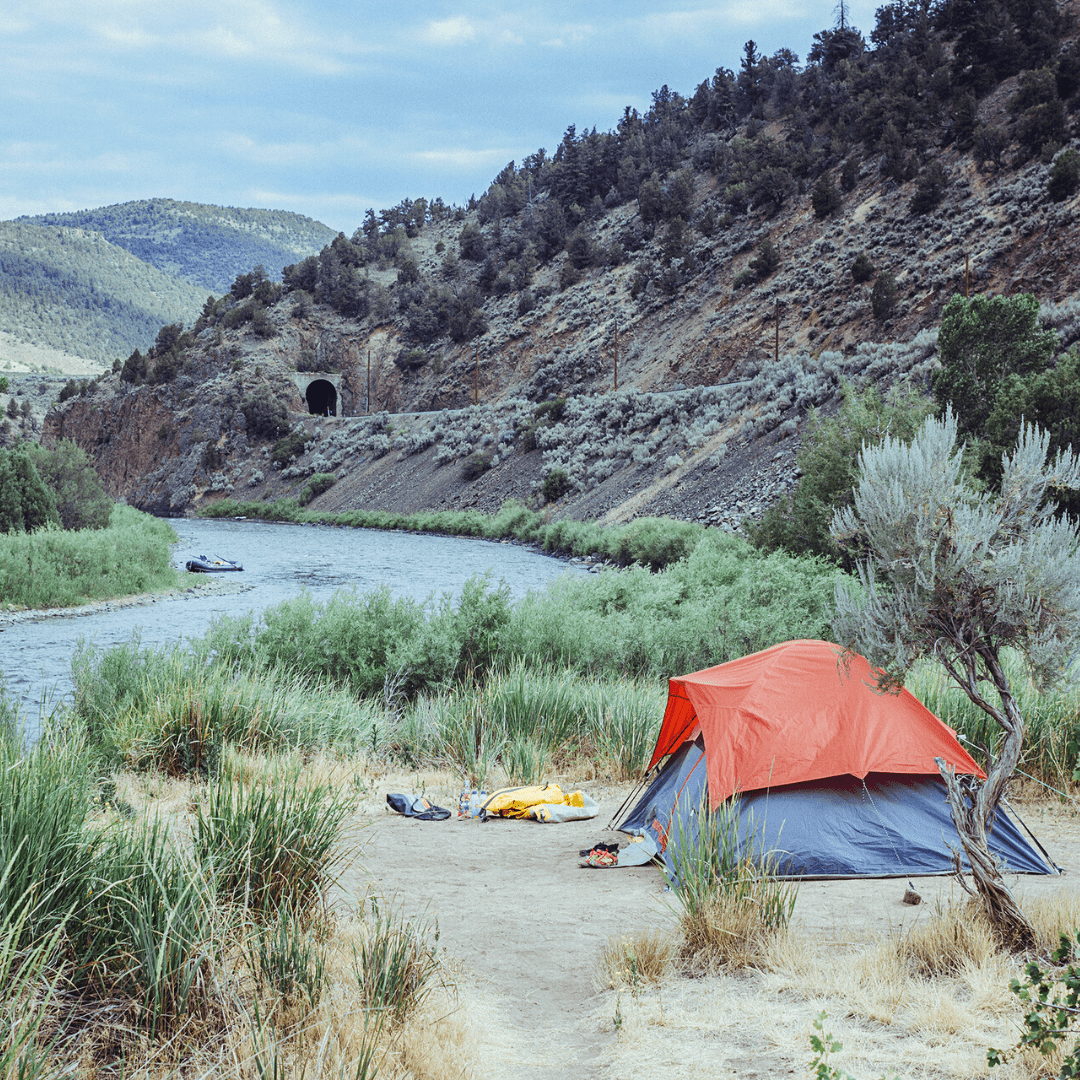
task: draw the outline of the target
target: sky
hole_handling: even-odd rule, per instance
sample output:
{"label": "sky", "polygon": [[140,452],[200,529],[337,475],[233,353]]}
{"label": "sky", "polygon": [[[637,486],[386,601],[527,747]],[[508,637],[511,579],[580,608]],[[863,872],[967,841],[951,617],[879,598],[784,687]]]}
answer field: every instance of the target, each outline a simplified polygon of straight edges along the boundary
{"label": "sky", "polygon": [[[137,0],[0,0],[0,218],[91,208],[155,196],[222,205],[296,211],[351,235],[368,209],[423,196],[460,204],[483,193],[501,168],[543,147],[553,153],[567,128],[612,130],[627,105],[646,112],[653,91],[665,84],[687,96],[720,66],[737,69],[744,42],[752,38],[765,55],[787,46],[804,59],[815,33],[836,23],[832,0],[729,0],[704,6],[678,0],[588,0],[578,3],[466,0],[375,2],[335,0],[178,0],[160,5]],[[869,36],[878,3],[852,0],[848,20]]]}

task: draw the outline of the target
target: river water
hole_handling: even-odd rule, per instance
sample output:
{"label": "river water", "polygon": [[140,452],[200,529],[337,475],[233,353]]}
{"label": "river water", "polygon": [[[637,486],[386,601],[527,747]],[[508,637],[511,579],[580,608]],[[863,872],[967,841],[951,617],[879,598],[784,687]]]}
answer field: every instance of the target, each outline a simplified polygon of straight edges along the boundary
{"label": "river water", "polygon": [[256,613],[305,591],[323,600],[342,587],[353,587],[361,593],[385,584],[393,595],[421,600],[447,592],[455,594],[470,577],[490,571],[493,583],[504,582],[515,599],[565,573],[584,573],[581,568],[510,543],[370,530],[224,520],[179,520],[171,521],[180,539],[174,550],[174,564],[180,568],[190,557],[205,554],[242,562],[245,572],[215,577],[215,581],[227,579],[231,591],[206,595],[179,594],[150,603],[95,611],[71,617],[48,616],[19,620],[0,632],[0,663],[9,691],[22,705],[30,728],[34,728],[40,711],[49,712],[67,698],[72,689],[70,660],[80,638],[101,647],[127,641],[137,632],[145,646],[201,636],[216,616]]}

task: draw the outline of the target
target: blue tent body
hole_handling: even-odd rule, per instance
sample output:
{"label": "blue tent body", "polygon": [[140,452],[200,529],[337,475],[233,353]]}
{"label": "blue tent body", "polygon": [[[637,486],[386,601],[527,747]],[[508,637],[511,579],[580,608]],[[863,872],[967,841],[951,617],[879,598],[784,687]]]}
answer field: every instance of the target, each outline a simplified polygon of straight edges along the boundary
{"label": "blue tent body", "polygon": [[[879,877],[945,874],[953,871],[952,851],[961,849],[940,776],[870,773],[865,780],[846,775],[759,790],[735,796],[729,803],[734,837],[741,853],[749,847],[757,859],[765,859],[777,875],[791,877]],[[703,737],[699,735],[673,753],[619,828],[655,841],[672,877],[677,877],[677,852],[682,843],[697,837],[702,813],[710,813]],[[999,809],[989,840],[990,848],[1000,859],[1006,872],[1048,874],[1056,871],[1027,840],[1003,809]]]}

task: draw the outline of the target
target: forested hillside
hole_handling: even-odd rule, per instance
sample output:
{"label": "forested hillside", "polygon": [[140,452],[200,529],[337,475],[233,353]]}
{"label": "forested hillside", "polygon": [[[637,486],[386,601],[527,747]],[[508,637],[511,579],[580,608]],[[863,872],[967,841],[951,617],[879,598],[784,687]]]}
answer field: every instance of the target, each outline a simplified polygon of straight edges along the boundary
{"label": "forested hillside", "polygon": [[104,365],[138,347],[153,341],[162,323],[189,322],[196,316],[206,298],[205,290],[163,273],[95,233],[77,229],[38,226],[14,221],[0,223],[0,329],[19,340],[94,360]]}
{"label": "forested hillside", "polygon": [[160,270],[217,295],[226,291],[236,275],[262,264],[272,278],[278,279],[283,266],[318,251],[335,237],[334,231],[313,219],[287,211],[224,207],[154,198],[76,212],[50,214],[17,219],[21,223],[99,231],[106,239]]}
{"label": "forested hillside", "polygon": [[[140,504],[175,511],[241,486],[257,497],[301,493],[311,476],[335,475],[340,483],[319,498],[392,509],[466,504],[489,507],[507,494],[548,499],[575,516],[664,513],[739,524],[795,484],[795,456],[811,407],[834,413],[844,382],[884,391],[899,381],[925,408],[939,367],[938,328],[948,303],[959,295],[1027,294],[1024,319],[1055,334],[1030,375],[1051,384],[1076,368],[1067,351],[1080,339],[1080,156],[1076,125],[1080,86],[1075,3],[993,1],[993,19],[967,0],[912,4],[882,6],[869,38],[843,21],[817,35],[805,63],[786,49],[766,58],[748,41],[738,72],[720,69],[686,97],[662,86],[645,116],[628,108],[610,132],[568,130],[552,154],[543,149],[503,169],[482,197],[461,208],[419,198],[367,215],[359,230],[286,267],[281,284],[246,272],[204,309],[189,332],[170,331],[52,419],[52,431],[114,448],[115,489]],[[338,372],[334,395],[304,402],[301,372]],[[334,408],[338,417],[376,414],[344,424],[296,415]],[[145,437],[137,449],[124,440],[145,413]],[[1031,395],[1017,386],[1007,401]]]}

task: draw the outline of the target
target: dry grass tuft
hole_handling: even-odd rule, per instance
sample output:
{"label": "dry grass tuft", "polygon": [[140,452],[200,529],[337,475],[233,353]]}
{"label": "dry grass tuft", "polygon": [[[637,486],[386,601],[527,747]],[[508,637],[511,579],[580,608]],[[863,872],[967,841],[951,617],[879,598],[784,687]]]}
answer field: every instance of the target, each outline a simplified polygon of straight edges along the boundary
{"label": "dry grass tuft", "polygon": [[690,974],[713,973],[720,966],[737,969],[769,967],[769,958],[785,947],[792,931],[786,921],[776,921],[763,916],[775,883],[755,875],[753,868],[747,865],[741,871],[738,896],[721,890],[706,898],[692,911],[684,909],[678,916],[683,938],[680,954]]}
{"label": "dry grass tuft", "polygon": [[1041,953],[1050,953],[1058,947],[1061,933],[1073,934],[1080,929],[1080,892],[1065,892],[1021,899],[1021,907],[1036,930],[1036,949]]}
{"label": "dry grass tuft", "polygon": [[898,960],[916,976],[931,978],[939,976],[956,976],[966,969],[986,967],[998,951],[997,940],[979,901],[971,899],[958,902],[951,901],[937,911],[931,919],[917,923],[909,930],[889,939],[879,947],[886,951],[894,949]]}
{"label": "dry grass tuft", "polygon": [[623,936],[609,938],[601,954],[598,973],[600,984],[605,989],[627,988],[636,991],[645,985],[656,985],[670,972],[679,944],[670,934],[660,930],[649,930]]}

